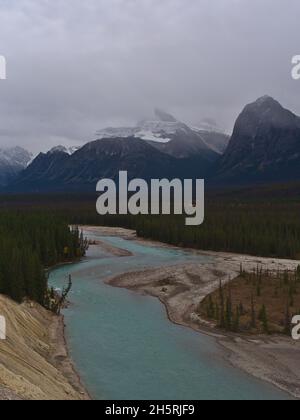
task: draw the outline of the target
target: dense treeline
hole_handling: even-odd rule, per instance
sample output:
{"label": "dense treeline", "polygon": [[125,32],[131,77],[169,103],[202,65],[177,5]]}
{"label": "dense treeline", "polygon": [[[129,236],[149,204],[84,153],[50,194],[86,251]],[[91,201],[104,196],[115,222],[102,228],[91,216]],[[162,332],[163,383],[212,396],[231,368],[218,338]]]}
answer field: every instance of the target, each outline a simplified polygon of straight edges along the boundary
{"label": "dense treeline", "polygon": [[0,293],[8,296],[20,303],[26,297],[36,301],[43,305],[47,304],[47,282],[45,268],[49,267],[55,264],[69,260],[78,257],[84,253],[84,241],[77,228],[70,231],[67,223],[55,216],[42,212],[17,212],[11,211],[9,212],[1,211],[0,217]]}
{"label": "dense treeline", "polygon": [[275,203],[250,202],[246,203],[226,201],[222,202],[208,202],[206,208],[205,221],[203,225],[195,227],[186,227],[184,218],[179,216],[111,216],[101,217],[96,215],[95,210],[83,210],[76,215],[65,209],[68,219],[75,223],[115,226],[136,229],[138,236],[163,242],[178,246],[207,250],[256,255],[266,257],[275,257],[300,259],[300,206],[297,202]]}
{"label": "dense treeline", "polygon": [[185,227],[183,218],[173,217],[157,217],[139,218],[136,223],[137,235],[145,237],[176,245],[207,250],[230,252],[263,256],[300,259],[300,208],[295,206],[288,208],[284,206],[275,206],[228,204],[226,205],[212,205],[207,207],[206,216],[204,224],[198,227]]}
{"label": "dense treeline", "polygon": [[289,187],[276,186],[265,188],[260,188],[230,192],[209,192],[206,197],[205,223],[198,227],[185,227],[184,217],[172,216],[110,216],[100,217],[96,212],[96,196],[80,196],[72,195],[67,197],[57,196],[50,197],[44,196],[9,197],[4,202],[6,208],[21,208],[28,212],[35,208],[43,209],[47,208],[65,219],[66,223],[115,226],[136,229],[139,236],[165,242],[170,244],[207,250],[241,253],[270,257],[276,257],[300,259],[300,186]]}

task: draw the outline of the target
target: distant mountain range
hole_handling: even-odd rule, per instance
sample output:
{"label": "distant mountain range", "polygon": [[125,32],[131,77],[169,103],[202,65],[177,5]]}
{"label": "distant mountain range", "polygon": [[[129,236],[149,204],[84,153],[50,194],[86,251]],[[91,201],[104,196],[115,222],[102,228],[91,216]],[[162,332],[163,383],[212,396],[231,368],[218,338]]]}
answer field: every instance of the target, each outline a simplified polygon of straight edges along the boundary
{"label": "distant mountain range", "polygon": [[37,157],[7,189],[8,192],[30,192],[34,193],[56,191],[94,191],[97,182],[102,178],[118,179],[120,169],[128,171],[129,178],[142,178],[148,180],[152,178],[167,178],[171,179],[176,177],[183,178],[187,176],[193,178],[205,176],[215,159],[215,154],[211,154],[212,161],[199,155],[188,158],[176,158],[166,153],[162,152],[145,141],[134,137],[97,140],[87,144],[71,155],[61,148],[56,148],[46,153],[41,153]]}
{"label": "distant mountain range", "polygon": [[117,179],[120,170],[127,170],[131,178],[141,177],[145,179],[156,178],[187,178],[204,177],[213,164],[219,159],[221,152],[216,150],[215,144],[209,148],[209,138],[213,139],[218,138],[218,142],[222,141],[224,145],[228,143],[229,139],[227,135],[210,131],[204,131],[206,135],[205,140],[199,132],[180,122],[164,111],[155,110],[155,120],[140,122],[135,128],[108,128],[97,133],[98,140],[87,144],[78,150],[68,150],[62,146],[55,147],[47,153],[40,153],[28,167],[22,172],[21,176],[8,185],[7,192],[41,192],[70,190],[75,191],[94,191],[97,181],[102,178],[108,178]]}
{"label": "distant mountain range", "polygon": [[128,170],[130,178],[200,178],[204,177],[210,186],[235,186],[300,180],[300,118],[284,108],[275,100],[269,96],[265,96],[246,106],[238,118],[231,139],[213,125],[195,128],[182,123],[166,112],[155,110],[155,120],[141,122],[134,128],[108,128],[99,132],[97,140],[82,147],[69,150],[59,146],[46,153],[39,154],[30,165],[26,166],[30,158],[25,159],[19,175],[15,174],[9,181],[6,192],[89,191],[94,191],[97,181],[102,178],[117,179],[120,170]]}

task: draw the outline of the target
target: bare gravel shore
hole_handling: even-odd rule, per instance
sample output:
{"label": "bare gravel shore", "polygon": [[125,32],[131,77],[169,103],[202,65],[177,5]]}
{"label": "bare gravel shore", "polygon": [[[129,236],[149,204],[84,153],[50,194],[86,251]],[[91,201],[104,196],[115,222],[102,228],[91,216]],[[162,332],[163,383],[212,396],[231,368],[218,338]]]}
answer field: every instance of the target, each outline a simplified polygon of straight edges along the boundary
{"label": "bare gravel shore", "polygon": [[[205,263],[181,265],[125,274],[109,280],[108,284],[113,286],[126,288],[158,298],[166,307],[169,319],[175,323],[192,328],[197,331],[214,336],[223,347],[225,355],[233,365],[258,378],[273,384],[296,398],[300,398],[300,342],[294,342],[292,338],[280,336],[254,336],[227,334],[214,329],[210,324],[201,319],[197,313],[197,308],[200,302],[210,293],[218,288],[220,280],[224,283],[236,277],[239,273],[241,262],[245,270],[250,271],[260,265],[269,270],[285,269],[294,270],[298,265],[300,261],[256,257],[227,253],[205,252],[190,250],[195,254],[213,257],[211,261]],[[106,228],[90,228],[104,236],[121,236],[126,239],[131,240],[135,238],[134,232],[122,229]],[[148,241],[138,240],[148,246],[168,247],[168,245]]]}

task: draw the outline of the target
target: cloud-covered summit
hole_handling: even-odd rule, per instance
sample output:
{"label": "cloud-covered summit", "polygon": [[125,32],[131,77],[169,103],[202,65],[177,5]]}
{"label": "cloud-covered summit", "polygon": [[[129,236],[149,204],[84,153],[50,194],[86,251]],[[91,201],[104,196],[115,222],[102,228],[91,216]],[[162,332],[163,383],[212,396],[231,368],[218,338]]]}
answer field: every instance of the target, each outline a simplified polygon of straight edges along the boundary
{"label": "cloud-covered summit", "polygon": [[291,0],[287,3],[280,0],[219,0],[215,2],[208,0],[107,0],[9,0],[0,3],[0,53],[7,58],[7,81],[0,81],[0,146],[20,145],[35,151],[48,149],[58,144],[75,145],[92,139],[96,131],[107,126],[127,126],[146,118],[157,104],[191,125],[210,117],[230,131],[237,116],[244,104],[267,92],[300,115],[299,100],[300,84],[291,79],[291,57],[299,52],[299,26],[300,4],[298,0]]}

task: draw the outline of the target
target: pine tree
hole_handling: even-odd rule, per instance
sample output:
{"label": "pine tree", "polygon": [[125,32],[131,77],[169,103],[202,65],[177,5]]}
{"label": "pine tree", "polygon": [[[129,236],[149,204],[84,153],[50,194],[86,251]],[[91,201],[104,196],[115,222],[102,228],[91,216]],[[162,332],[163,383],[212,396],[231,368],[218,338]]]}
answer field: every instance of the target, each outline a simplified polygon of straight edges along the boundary
{"label": "pine tree", "polygon": [[244,307],[242,303],[240,303],[239,306],[239,310],[240,316],[243,316],[245,313]]}
{"label": "pine tree", "polygon": [[236,309],[235,317],[234,319],[233,328],[234,332],[239,332],[240,326],[240,314],[241,316],[239,306],[237,306]]}
{"label": "pine tree", "polygon": [[219,290],[220,308],[220,328],[225,328],[225,309],[224,294],[223,290],[222,281],[220,280],[219,286]]}
{"label": "pine tree", "polygon": [[261,287],[259,283],[257,285],[256,291],[257,297],[260,297],[261,295]]}
{"label": "pine tree", "polygon": [[259,319],[262,323],[263,329],[265,333],[269,334],[269,330],[268,319],[266,307],[267,306],[263,305],[259,314]]}
{"label": "pine tree", "polygon": [[288,335],[290,335],[291,331],[291,321],[290,308],[289,301],[286,306],[286,311],[285,322],[284,333]]}
{"label": "pine tree", "polygon": [[211,295],[209,295],[208,303],[207,308],[207,315],[209,319],[214,319],[215,317],[215,306]]}
{"label": "pine tree", "polygon": [[252,294],[251,299],[251,328],[254,329],[256,328],[256,315],[255,311],[254,298]]}
{"label": "pine tree", "polygon": [[232,307],[231,296],[229,295],[226,302],[226,308],[225,325],[226,329],[231,330],[232,328]]}

